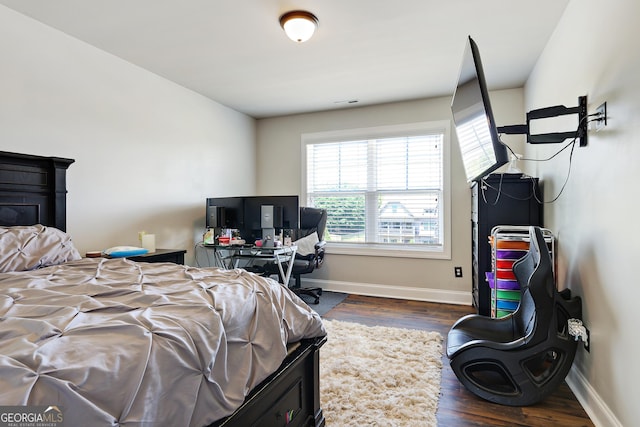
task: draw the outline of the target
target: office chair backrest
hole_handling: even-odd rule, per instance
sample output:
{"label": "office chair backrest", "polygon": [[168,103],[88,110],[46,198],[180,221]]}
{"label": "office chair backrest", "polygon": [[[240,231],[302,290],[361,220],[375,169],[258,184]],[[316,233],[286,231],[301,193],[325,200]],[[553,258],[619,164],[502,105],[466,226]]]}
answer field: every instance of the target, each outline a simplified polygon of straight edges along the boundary
{"label": "office chair backrest", "polygon": [[555,286],[551,258],[540,227],[531,227],[529,253],[513,264],[513,271],[521,287],[521,299],[519,307],[514,314],[516,325],[521,336],[525,337],[526,342],[539,342],[545,340],[549,332],[550,323],[554,322]]}
{"label": "office chair backrest", "polygon": [[326,209],[310,207],[300,207],[300,226],[298,238],[306,236],[313,233],[314,231],[318,233],[318,237],[322,242],[325,231],[327,219],[327,213]]}

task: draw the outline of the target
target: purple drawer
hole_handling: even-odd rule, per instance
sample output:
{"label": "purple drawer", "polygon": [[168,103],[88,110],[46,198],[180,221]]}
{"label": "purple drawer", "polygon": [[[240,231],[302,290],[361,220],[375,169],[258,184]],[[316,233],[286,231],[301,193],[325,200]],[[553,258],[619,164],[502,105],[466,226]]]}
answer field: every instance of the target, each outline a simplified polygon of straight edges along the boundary
{"label": "purple drawer", "polygon": [[515,260],[519,259],[528,253],[526,252],[528,251],[520,250],[503,250],[500,249],[496,250],[496,258],[499,259],[506,259]]}
{"label": "purple drawer", "polygon": [[507,290],[520,290],[520,286],[518,282],[514,280],[497,280],[497,287],[498,289]]}

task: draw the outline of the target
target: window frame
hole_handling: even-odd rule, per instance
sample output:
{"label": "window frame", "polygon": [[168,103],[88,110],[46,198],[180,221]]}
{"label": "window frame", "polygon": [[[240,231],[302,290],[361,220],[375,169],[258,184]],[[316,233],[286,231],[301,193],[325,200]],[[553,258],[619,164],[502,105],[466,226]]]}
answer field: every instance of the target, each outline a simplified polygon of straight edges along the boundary
{"label": "window frame", "polygon": [[307,146],[311,144],[349,141],[350,140],[391,138],[439,133],[443,134],[442,161],[442,199],[443,242],[441,246],[401,246],[395,247],[383,246],[373,243],[339,243],[327,242],[327,253],[334,254],[412,258],[445,259],[451,259],[451,192],[450,169],[451,123],[447,120],[429,121],[401,124],[308,133],[301,134],[301,204],[307,204]]}

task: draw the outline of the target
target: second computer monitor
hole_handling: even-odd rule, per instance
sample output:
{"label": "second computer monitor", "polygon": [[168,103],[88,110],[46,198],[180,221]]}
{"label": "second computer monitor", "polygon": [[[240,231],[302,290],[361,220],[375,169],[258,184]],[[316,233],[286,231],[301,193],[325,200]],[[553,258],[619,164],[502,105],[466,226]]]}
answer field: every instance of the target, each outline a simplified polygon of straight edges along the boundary
{"label": "second computer monitor", "polygon": [[[262,238],[262,228],[285,229],[297,229],[299,226],[299,200],[298,196],[254,196],[245,198],[244,207],[244,232],[247,236],[242,236],[246,239]],[[263,222],[266,218],[271,224]],[[273,225],[266,227],[262,225]]]}

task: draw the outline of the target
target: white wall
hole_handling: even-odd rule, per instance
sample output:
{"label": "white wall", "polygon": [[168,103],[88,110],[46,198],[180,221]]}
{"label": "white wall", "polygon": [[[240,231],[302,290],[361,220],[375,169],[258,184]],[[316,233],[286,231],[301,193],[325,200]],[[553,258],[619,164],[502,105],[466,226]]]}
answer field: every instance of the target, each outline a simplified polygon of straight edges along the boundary
{"label": "white wall", "polygon": [[[574,1],[570,4],[526,85],[525,96],[527,109],[559,104],[570,106],[577,105],[577,96],[588,95],[590,114],[603,102],[607,100],[609,125],[601,132],[590,132],[588,147],[575,149],[570,179],[565,191],[558,201],[545,207],[545,224],[558,235],[560,281],[583,298],[584,319],[591,332],[591,351],[578,353],[570,382],[596,424],[604,426],[637,425],[640,414],[637,386],[640,376],[638,357],[640,350],[637,331],[640,290],[637,267],[639,250],[636,240],[640,233],[640,223],[636,218],[640,205],[635,188],[640,177],[638,162],[640,155],[640,61],[638,18],[640,14],[640,3],[636,0],[616,0],[605,3],[593,0]],[[566,155],[555,161],[538,164],[539,174],[545,184],[546,198],[558,192],[566,176],[568,160]],[[544,159],[558,147],[530,148],[530,152]]]}
{"label": "white wall", "polygon": [[[204,230],[205,197],[253,193],[255,186],[255,120],[4,7],[0,6],[0,150],[72,158],[76,160],[68,172],[68,230],[81,253],[120,244],[138,245],[137,230],[156,233],[157,247],[189,249],[188,261],[192,259],[194,243]],[[243,162],[243,174],[237,174],[237,159]]]}
{"label": "white wall", "polygon": [[[325,288],[365,294],[438,301],[471,303],[471,261],[470,190],[465,178],[454,131],[451,127],[453,146],[451,150],[452,226],[452,260],[376,257],[329,254],[323,267],[309,276],[314,280],[321,280]],[[258,194],[301,194],[301,134],[308,133],[379,126],[426,121],[451,120],[450,97],[439,98],[290,116],[257,120]],[[524,105],[522,89],[493,92],[491,98],[499,126],[524,122]],[[520,137],[511,137],[510,143],[518,152],[522,152]],[[454,266],[462,266],[464,278],[454,278]]]}

